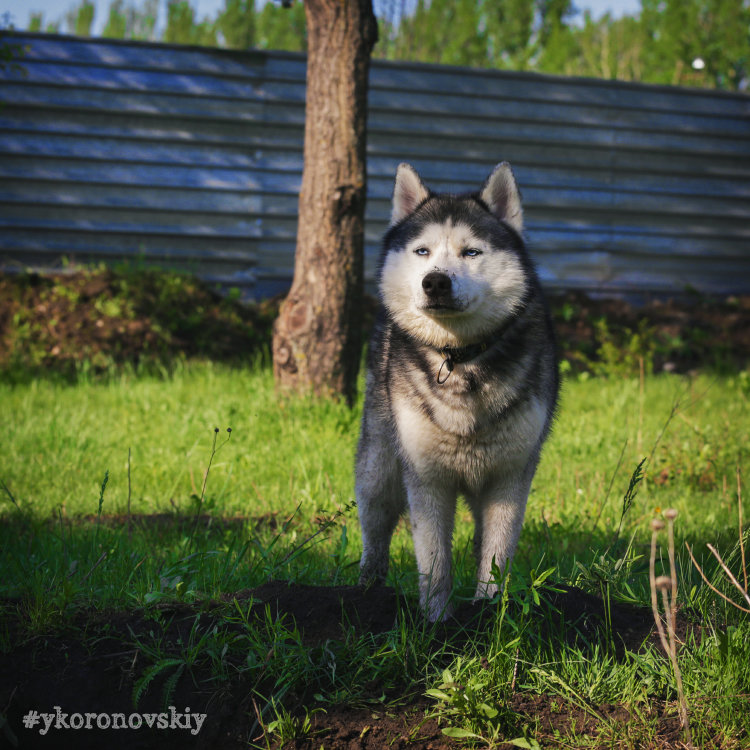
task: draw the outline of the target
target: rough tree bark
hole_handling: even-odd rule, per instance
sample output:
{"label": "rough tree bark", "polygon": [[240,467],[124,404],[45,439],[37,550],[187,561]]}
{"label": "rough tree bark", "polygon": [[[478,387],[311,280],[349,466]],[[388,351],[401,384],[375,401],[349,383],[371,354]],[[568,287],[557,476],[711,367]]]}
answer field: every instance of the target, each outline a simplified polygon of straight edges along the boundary
{"label": "rough tree bark", "polygon": [[326,395],[339,395],[353,402],[361,351],[361,320],[363,289],[363,250],[366,185],[366,121],[368,76],[371,51],[378,34],[371,0],[305,0],[308,46],[306,104],[303,177],[299,201],[298,227],[293,284],[273,328],[273,359],[276,384],[283,388]]}

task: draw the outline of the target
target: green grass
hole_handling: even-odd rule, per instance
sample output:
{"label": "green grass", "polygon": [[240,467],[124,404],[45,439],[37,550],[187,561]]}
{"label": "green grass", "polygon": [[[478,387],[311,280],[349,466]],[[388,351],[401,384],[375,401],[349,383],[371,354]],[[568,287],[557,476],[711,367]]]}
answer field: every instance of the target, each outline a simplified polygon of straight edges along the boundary
{"label": "green grass", "polygon": [[348,438],[356,432],[356,416],[341,406],[276,399],[270,374],[262,369],[251,372],[206,365],[186,368],[168,379],[123,377],[104,383],[83,383],[74,387],[39,380],[27,386],[3,387],[0,412],[8,429],[3,439],[2,475],[7,485],[37,515],[44,516],[62,505],[68,514],[94,513],[102,472],[110,471],[104,512],[124,512],[128,495],[128,450],[131,454],[131,505],[133,512],[146,513],[173,510],[173,503],[183,510],[191,509],[190,495],[199,493],[209,456],[215,427],[232,429],[231,442],[219,452],[212,466],[206,504],[221,513],[262,514],[271,511],[291,511],[298,501],[330,500],[329,480],[336,483],[332,493],[342,497],[350,492],[352,443]]}
{"label": "green grass", "polygon": [[[170,599],[195,601],[259,584],[273,576],[322,585],[355,582],[361,544],[353,501],[353,465],[360,411],[327,401],[277,396],[268,368],[237,369],[208,363],[178,367],[169,377],[125,375],[68,385],[42,380],[24,384],[0,384],[0,570],[0,595],[23,600],[22,624],[31,633],[58,627],[82,606],[128,608]],[[684,552],[685,540],[696,548],[712,580],[721,580],[704,544],[715,544],[738,574],[736,469],[748,469],[747,427],[749,414],[747,378],[658,376],[636,379],[566,379],[556,425],[536,477],[510,585],[491,632],[456,651],[428,649],[419,633],[429,627],[403,613],[399,627],[385,637],[354,638],[336,647],[336,678],[327,677],[322,663],[291,634],[273,635],[278,623],[248,626],[246,641],[226,643],[263,659],[269,637],[285,644],[273,653],[279,677],[263,716],[277,731],[309,724],[284,712],[284,696],[298,684],[315,685],[321,703],[368,701],[365,686],[375,681],[410,694],[430,691],[447,729],[468,739],[516,738],[522,728],[530,743],[538,730],[501,709],[513,689],[560,694],[561,705],[582,705],[589,712],[602,703],[622,703],[644,714],[638,730],[649,736],[648,702],[676,699],[669,663],[655,648],[617,658],[606,642],[586,650],[539,638],[533,581],[550,571],[550,580],[576,585],[608,597],[648,605],[649,522],[659,508],[676,507],[680,599],[703,627],[691,633],[679,656],[697,739],[732,748],[750,733],[750,629],[747,618],[724,604],[704,585]],[[179,677],[202,658],[223,672],[221,635],[196,634],[191,651],[178,658],[155,649],[142,688],[163,669]],[[129,504],[133,514],[182,514],[188,521],[168,531],[68,525],[62,519],[86,515],[126,513]],[[458,596],[471,595],[473,575],[470,515],[462,505],[454,543]],[[402,523],[393,541],[391,582],[414,598],[416,575],[410,536]],[[194,533],[188,520],[198,510],[218,517],[247,516],[254,519],[242,529]],[[645,476],[626,503],[622,502],[636,467],[647,456]],[[627,730],[612,728],[611,745],[627,747]],[[569,746],[594,746],[582,735],[564,738]],[[204,472],[211,462],[204,493]]]}

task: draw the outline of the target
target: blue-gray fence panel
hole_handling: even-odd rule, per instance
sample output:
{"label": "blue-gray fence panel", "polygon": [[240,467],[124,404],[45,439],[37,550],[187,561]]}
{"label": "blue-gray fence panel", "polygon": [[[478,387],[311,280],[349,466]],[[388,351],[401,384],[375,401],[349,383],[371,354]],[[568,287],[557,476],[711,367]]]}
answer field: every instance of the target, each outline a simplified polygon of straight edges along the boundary
{"label": "blue-gray fence panel", "polygon": [[[293,267],[297,204],[303,161],[305,57],[297,54],[253,51],[246,52],[6,32],[0,42],[24,48],[18,64],[0,71],[0,265],[55,268],[65,257],[74,262],[134,260],[192,270],[223,285],[239,286],[252,296],[264,297],[289,287]],[[547,286],[603,292],[679,293],[689,286],[707,292],[750,292],[750,97],[739,94],[429,65],[373,61],[369,92],[366,272],[370,287],[388,214],[393,175],[399,161],[410,161],[434,190],[476,190],[496,161],[511,161],[523,193],[529,243]]]}

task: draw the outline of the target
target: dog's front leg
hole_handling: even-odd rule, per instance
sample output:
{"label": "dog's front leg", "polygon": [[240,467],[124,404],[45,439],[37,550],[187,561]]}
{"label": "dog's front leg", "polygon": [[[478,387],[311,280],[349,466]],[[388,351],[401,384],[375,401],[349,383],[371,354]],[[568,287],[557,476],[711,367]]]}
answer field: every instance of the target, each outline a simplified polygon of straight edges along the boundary
{"label": "dog's front leg", "polygon": [[477,585],[474,600],[491,597],[497,592],[502,580],[498,581],[493,572],[493,564],[499,570],[501,577],[506,571],[507,565],[514,555],[521,532],[532,477],[525,474],[521,476],[507,476],[498,480],[479,497],[472,498],[469,502],[474,515],[478,533],[475,539],[475,551],[477,555]]}
{"label": "dog's front leg", "polygon": [[419,576],[420,605],[431,622],[449,617],[452,610],[449,600],[452,589],[451,562],[452,537],[456,503],[456,492],[436,483],[424,484],[415,477],[406,482],[411,525]]}
{"label": "dog's front leg", "polygon": [[374,582],[384,582],[388,571],[389,563],[389,550],[392,536],[400,516],[405,510],[406,501],[400,466],[392,446],[381,434],[374,430],[363,431],[357,459],[356,493],[363,544],[363,551],[360,563],[360,584],[368,585]]}

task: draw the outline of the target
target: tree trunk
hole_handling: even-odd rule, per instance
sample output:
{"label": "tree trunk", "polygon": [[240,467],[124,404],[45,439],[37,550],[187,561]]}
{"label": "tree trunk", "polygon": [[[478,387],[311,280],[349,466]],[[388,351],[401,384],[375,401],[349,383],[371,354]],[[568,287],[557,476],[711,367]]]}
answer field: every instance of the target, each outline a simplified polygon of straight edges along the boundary
{"label": "tree trunk", "polygon": [[308,46],[304,157],[293,284],[274,325],[273,346],[274,375],[278,386],[300,392],[343,396],[350,403],[354,400],[361,349],[362,324],[364,212],[366,193],[366,106],[370,55],[378,33],[371,0],[305,0]]}

